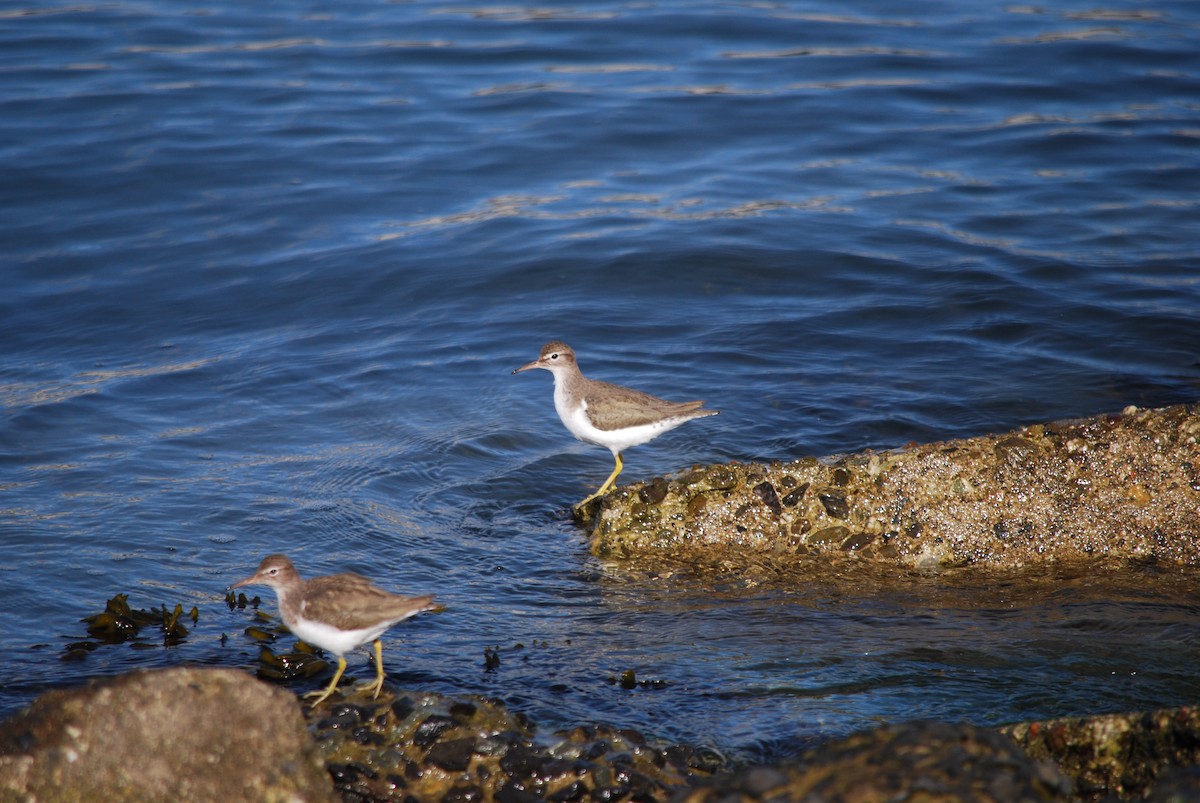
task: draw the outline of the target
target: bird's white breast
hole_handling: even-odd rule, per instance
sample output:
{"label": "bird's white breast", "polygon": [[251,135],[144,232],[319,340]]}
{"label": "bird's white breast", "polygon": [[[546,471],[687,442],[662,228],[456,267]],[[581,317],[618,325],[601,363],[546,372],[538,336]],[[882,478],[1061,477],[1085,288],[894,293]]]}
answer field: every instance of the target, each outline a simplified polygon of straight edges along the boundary
{"label": "bird's white breast", "polygon": [[384,622],[371,627],[345,631],[316,620],[304,617],[304,606],[302,602],[299,617],[287,624],[293,635],[305,642],[319,647],[340,656],[361,645],[373,641],[383,634],[395,622]]}
{"label": "bird's white breast", "polygon": [[647,442],[662,433],[682,424],[686,419],[672,419],[610,431],[597,428],[591,422],[587,414],[587,402],[582,400],[572,408],[569,401],[556,382],[555,395],[555,406],[560,418],[567,429],[578,439],[585,442],[606,447],[616,455],[628,448]]}

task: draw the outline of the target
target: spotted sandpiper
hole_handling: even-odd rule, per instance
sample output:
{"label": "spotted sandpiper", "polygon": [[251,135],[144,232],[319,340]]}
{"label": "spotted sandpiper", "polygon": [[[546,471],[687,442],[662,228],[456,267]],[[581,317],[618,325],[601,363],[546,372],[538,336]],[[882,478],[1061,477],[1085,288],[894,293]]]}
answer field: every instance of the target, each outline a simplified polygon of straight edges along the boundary
{"label": "spotted sandpiper", "polygon": [[338,658],[338,667],[332,681],[324,691],[309,693],[314,707],[333,693],[347,666],[344,653],[373,640],[377,676],[373,696],[377,697],[384,679],[381,636],[391,626],[433,607],[434,595],[409,597],[392,594],[374,585],[368,578],[352,573],[342,573],[303,580],[287,556],[277,554],[264,557],[254,575],[231,585],[231,589],[251,585],[267,585],[275,591],[282,620],[296,638],[335,654]]}
{"label": "spotted sandpiper", "polygon": [[579,440],[608,448],[615,458],[615,468],[599,490],[578,504],[577,511],[611,489],[623,468],[622,453],[627,448],[645,443],[689,420],[719,414],[714,410],[702,409],[703,401],[672,402],[626,387],[586,378],[579,369],[575,352],[562,341],[551,341],[543,347],[538,359],[514,370],[513,374],[536,368],[548,370],[554,375],[554,399],[556,411],[566,428]]}

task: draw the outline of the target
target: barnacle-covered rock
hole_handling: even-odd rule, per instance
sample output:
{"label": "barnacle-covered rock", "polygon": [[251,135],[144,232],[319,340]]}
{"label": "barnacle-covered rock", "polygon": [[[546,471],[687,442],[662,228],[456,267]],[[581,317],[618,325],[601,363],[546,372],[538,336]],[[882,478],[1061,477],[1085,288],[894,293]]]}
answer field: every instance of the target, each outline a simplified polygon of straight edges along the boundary
{"label": "barnacle-covered rock", "polygon": [[787,463],[698,466],[677,478],[621,487],[580,511],[592,534],[592,551],[600,557],[664,559],[702,566],[760,563],[765,555],[780,568],[815,557],[825,561],[841,557],[919,568],[972,564],[1001,568],[1039,567],[1047,563],[1107,559],[1168,562],[1177,565],[1200,566],[1200,405],[1180,405],[1154,410],[1125,409],[1122,413],[1023,428],[1010,433],[919,445],[886,452],[869,451],[822,460],[807,458]]}

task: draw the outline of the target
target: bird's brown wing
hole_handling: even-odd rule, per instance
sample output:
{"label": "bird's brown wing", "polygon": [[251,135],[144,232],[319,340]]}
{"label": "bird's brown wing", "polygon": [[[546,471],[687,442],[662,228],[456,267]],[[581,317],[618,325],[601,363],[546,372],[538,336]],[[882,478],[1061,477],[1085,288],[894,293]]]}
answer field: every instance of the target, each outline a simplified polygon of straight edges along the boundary
{"label": "bird's brown wing", "polygon": [[434,597],[430,595],[411,597],[392,594],[374,585],[369,579],[356,574],[349,573],[315,578],[308,583],[305,612],[306,616],[324,621],[344,629],[358,629],[370,627],[382,621],[398,621],[432,607]]}
{"label": "bird's brown wing", "polygon": [[672,402],[630,388],[597,381],[601,391],[588,403],[587,414],[593,425],[602,430],[611,430],[622,427],[643,425],[674,417],[689,418],[712,414],[716,411],[701,411],[704,401]]}

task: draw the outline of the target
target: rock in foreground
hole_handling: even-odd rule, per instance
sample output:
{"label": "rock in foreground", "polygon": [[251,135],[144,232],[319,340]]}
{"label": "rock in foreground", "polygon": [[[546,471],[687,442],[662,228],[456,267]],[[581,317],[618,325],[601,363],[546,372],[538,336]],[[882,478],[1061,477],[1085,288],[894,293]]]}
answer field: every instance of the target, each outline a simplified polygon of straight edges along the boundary
{"label": "rock in foreground", "polygon": [[343,798],[358,801],[465,801],[608,800],[667,801],[678,791],[729,767],[714,751],[651,742],[634,730],[583,725],[545,739],[536,738],[533,725],[498,702],[477,696],[453,698],[427,692],[383,693],[378,700],[359,690],[309,714],[318,744]]}
{"label": "rock in foreground", "polygon": [[[1200,800],[1200,708],[1184,707],[1142,713],[1059,719],[1014,725],[1001,729],[1033,757],[1053,759],[1061,769],[1075,780],[1077,792],[1086,799],[1112,795],[1127,799],[1143,797],[1153,787],[1152,800]],[[1171,798],[1172,789],[1180,790],[1177,797]]]}
{"label": "rock in foreground", "polygon": [[309,735],[296,696],[285,690],[260,682],[240,670],[181,668],[156,671],[141,671],[94,683],[77,690],[48,692],[0,727],[0,800],[73,801],[233,801],[238,800],[335,801],[332,784]]}
{"label": "rock in foreground", "polygon": [[1071,783],[1048,761],[1035,761],[1023,753],[1012,740],[995,731],[968,726],[937,723],[915,723],[871,730],[808,751],[796,760],[775,766],[752,767],[717,779],[683,798],[686,803],[770,801],[855,801],[859,803],[883,803],[900,800],[918,800],[930,803],[961,801],[1005,803],[1072,800]]}
{"label": "rock in foreground", "polygon": [[1001,729],[921,722],[886,726],[829,742],[772,765],[735,767],[713,750],[660,743],[627,729],[587,724],[544,737],[521,715],[486,697],[386,691],[377,699],[358,689],[305,712],[292,694],[230,669],[187,668],[136,672],[71,691],[49,693],[0,726],[0,800],[40,801],[251,800],[278,801],[531,801],[815,801],[819,800],[1050,801],[1112,799],[1195,800],[1200,791],[1200,719],[1192,708],[1019,725]]}

